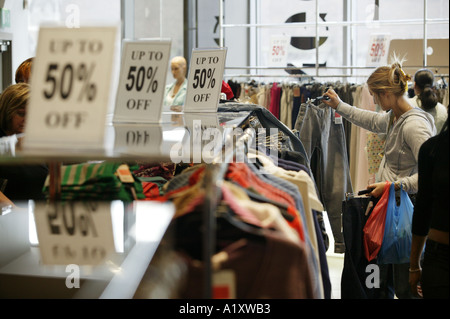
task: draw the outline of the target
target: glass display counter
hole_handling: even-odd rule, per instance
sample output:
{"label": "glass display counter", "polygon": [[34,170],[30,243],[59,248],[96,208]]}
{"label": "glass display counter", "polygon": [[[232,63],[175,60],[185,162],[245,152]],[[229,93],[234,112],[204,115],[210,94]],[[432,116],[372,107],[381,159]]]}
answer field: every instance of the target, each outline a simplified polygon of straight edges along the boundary
{"label": "glass display counter", "polygon": [[[117,200],[97,202],[64,202],[51,199],[47,201],[29,201],[16,202],[16,207],[3,206],[0,215],[0,298],[133,298],[140,283],[169,225],[174,213],[173,204],[150,201],[135,201],[127,203]],[[51,163],[49,176],[56,173],[63,162],[112,161],[116,162],[143,161],[153,162],[172,161],[180,148],[192,146],[196,141],[203,145],[211,141],[203,135],[209,128],[219,133],[219,139],[224,139],[227,134],[247,117],[248,111],[227,113],[202,114],[164,113],[161,122],[156,124],[111,123],[107,126],[109,146],[98,150],[72,149],[69,144],[67,149],[22,149],[19,138],[7,137],[0,142],[0,165],[26,165],[40,163]],[[189,160],[194,155],[195,149],[189,149]],[[57,184],[59,176],[52,180]],[[216,152],[223,152],[220,147]]]}

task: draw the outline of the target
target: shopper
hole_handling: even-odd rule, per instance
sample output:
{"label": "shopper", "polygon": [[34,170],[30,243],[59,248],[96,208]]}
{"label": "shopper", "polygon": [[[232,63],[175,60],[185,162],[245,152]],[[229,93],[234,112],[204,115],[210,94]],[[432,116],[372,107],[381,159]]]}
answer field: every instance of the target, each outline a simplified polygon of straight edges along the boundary
{"label": "shopper", "polygon": [[[374,97],[374,103],[379,105],[386,112],[378,113],[348,105],[342,101],[333,89],[329,89],[324,95],[328,96],[330,100],[324,102],[349,121],[356,125],[373,132],[386,134],[384,153],[376,178],[376,182],[367,186],[370,191],[370,195],[379,198],[383,191],[386,180],[395,184],[395,189],[399,190],[401,185],[411,196],[418,191],[418,155],[421,144],[435,134],[432,116],[419,108],[412,107],[407,98],[406,93],[410,76],[405,74],[399,61],[395,61],[392,65],[379,67],[370,75],[367,82],[370,94]],[[393,276],[395,292],[398,298],[412,298],[409,285],[409,264],[399,264],[397,265],[380,265],[380,298],[393,298],[393,290],[391,286]]]}
{"label": "shopper", "polygon": [[[48,169],[46,165],[34,165],[0,165],[0,179],[4,188],[3,193],[7,198],[15,203],[17,200],[44,199],[44,195],[42,192],[45,180],[48,174]],[[30,94],[30,86],[26,83],[18,83],[11,85],[4,90],[0,96],[0,137],[16,135],[23,133],[25,125],[26,110]]]}
{"label": "shopper", "polygon": [[187,73],[187,63],[185,58],[181,56],[177,56],[171,59],[171,71],[175,82],[166,86],[165,90],[164,101],[164,111],[172,110],[181,111],[185,101],[187,86],[186,71]]}
{"label": "shopper", "polygon": [[31,57],[21,63],[17,69],[15,75],[15,79],[16,83],[21,83],[23,82],[28,84],[31,78],[31,72],[32,64],[34,59],[35,58]]}
{"label": "shopper", "polygon": [[23,133],[25,122],[25,118],[26,108],[30,93],[30,86],[26,83],[17,83],[6,88],[0,96],[0,137]]}
{"label": "shopper", "polygon": [[[427,299],[449,298],[449,206],[448,197],[450,192],[449,185],[449,139],[448,116],[440,134],[429,139],[420,148],[418,165],[419,185],[413,217],[412,232],[413,236],[410,259],[410,269],[409,280],[413,294]],[[420,260],[425,242],[426,240],[425,252],[423,258],[423,271],[420,266]]]}
{"label": "shopper", "polygon": [[438,97],[435,90],[434,85],[434,76],[431,70],[427,69],[420,69],[415,73],[414,78],[414,90],[415,96],[410,99],[410,103],[414,106],[420,107],[429,113],[433,116],[436,128],[438,133],[440,132],[447,118],[447,108],[442,104],[438,101]]}

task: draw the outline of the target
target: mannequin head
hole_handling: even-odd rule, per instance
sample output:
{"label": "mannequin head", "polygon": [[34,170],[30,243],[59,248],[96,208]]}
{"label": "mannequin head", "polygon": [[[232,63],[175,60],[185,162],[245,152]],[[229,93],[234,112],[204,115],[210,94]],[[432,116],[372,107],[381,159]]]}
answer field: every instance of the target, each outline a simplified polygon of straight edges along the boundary
{"label": "mannequin head", "polygon": [[182,82],[185,80],[186,74],[187,63],[185,58],[181,56],[177,56],[171,59],[171,71],[174,79],[178,82]]}

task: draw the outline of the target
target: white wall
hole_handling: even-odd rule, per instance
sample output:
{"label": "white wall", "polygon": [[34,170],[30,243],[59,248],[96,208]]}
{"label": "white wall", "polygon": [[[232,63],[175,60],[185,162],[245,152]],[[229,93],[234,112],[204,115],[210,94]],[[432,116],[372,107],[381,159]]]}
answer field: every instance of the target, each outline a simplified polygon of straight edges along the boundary
{"label": "white wall", "polygon": [[33,55],[33,51],[30,45],[28,34],[28,22],[29,10],[23,8],[23,2],[15,0],[5,0],[2,8],[10,10],[10,21],[11,19],[10,27],[0,28],[0,32],[5,33],[12,34],[12,49],[12,79],[14,79],[15,71],[16,69],[22,61]]}
{"label": "white wall", "polygon": [[5,0],[2,8],[10,10],[11,25],[7,28],[0,28],[0,33],[8,33],[12,34],[12,65],[13,75],[21,62],[31,56],[34,56],[38,39],[38,32],[40,24],[46,22],[52,22],[61,23],[70,27],[74,27],[73,22],[77,23],[81,26],[93,23],[98,24],[120,23],[120,0],[32,0]]}

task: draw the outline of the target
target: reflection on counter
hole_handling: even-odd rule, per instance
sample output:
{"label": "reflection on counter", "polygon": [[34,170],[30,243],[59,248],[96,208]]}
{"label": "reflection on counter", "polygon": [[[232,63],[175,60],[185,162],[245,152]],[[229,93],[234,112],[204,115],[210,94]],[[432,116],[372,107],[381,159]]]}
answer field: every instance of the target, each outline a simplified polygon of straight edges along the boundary
{"label": "reflection on counter", "polygon": [[248,112],[203,113],[187,113],[167,112],[162,114],[160,124],[151,123],[147,124],[139,123],[109,123],[106,128],[105,147],[100,149],[91,149],[87,147],[67,145],[67,148],[37,148],[31,147],[23,148],[16,136],[0,139],[0,163],[4,164],[19,163],[39,163],[52,161],[71,162],[78,162],[92,160],[135,160],[168,161],[172,160],[171,153],[176,148],[187,143],[193,144],[196,140],[205,143],[209,141],[202,137],[207,130],[215,129],[214,133],[209,134],[209,138],[218,134],[223,138],[224,129],[234,127],[246,119]]}
{"label": "reflection on counter", "polygon": [[[174,214],[174,207],[171,203],[141,202],[124,203],[119,201],[109,202],[78,202],[61,204],[29,201],[22,203],[8,214],[0,216],[0,287],[0,298],[132,298]],[[79,289],[70,289],[77,285]]]}

